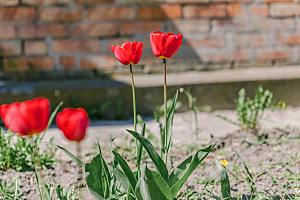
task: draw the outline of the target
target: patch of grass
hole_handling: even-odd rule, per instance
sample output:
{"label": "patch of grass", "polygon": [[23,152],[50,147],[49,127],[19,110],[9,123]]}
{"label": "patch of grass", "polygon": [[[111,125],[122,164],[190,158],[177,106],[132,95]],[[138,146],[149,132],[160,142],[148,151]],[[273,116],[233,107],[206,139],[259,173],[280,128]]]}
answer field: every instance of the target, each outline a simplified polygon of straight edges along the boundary
{"label": "patch of grass", "polygon": [[23,195],[20,190],[19,184],[17,180],[14,182],[10,183],[2,181],[0,181],[0,199],[11,200],[21,199],[21,198]]}
{"label": "patch of grass", "polygon": [[9,169],[14,169],[18,171],[30,171],[34,170],[34,163],[38,161],[41,167],[48,168],[54,164],[55,160],[54,155],[55,157],[55,148],[51,140],[44,149],[36,150],[40,143],[40,138],[36,137],[31,140],[17,136],[10,132],[5,130],[1,129],[0,134],[0,170],[5,171]]}
{"label": "patch of grass", "polygon": [[273,93],[271,91],[263,89],[264,88],[260,87],[256,90],[254,97],[253,98],[247,97],[246,96],[246,92],[243,88],[239,91],[236,110],[240,124],[243,128],[253,130],[257,130],[258,126],[258,122],[260,118],[264,112],[267,108],[271,108],[274,103],[273,97]]}

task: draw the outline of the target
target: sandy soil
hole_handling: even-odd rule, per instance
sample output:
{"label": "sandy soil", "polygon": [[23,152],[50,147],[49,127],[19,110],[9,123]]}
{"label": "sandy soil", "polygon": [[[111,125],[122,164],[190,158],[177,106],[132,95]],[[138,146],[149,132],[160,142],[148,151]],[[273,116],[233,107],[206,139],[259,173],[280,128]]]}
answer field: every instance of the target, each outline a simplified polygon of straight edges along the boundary
{"label": "sandy soil", "polygon": [[[263,117],[260,124],[261,128],[260,134],[262,135],[260,139],[248,132],[239,130],[239,127],[221,118],[220,116],[227,118],[234,121],[236,119],[234,111],[217,111],[209,113],[198,113],[198,122],[199,130],[197,135],[195,135],[195,122],[193,117],[193,113],[189,112],[176,114],[174,121],[174,147],[172,153],[172,162],[175,166],[184,156],[189,154],[200,147],[212,143],[217,143],[215,151],[210,154],[203,164],[190,179],[187,184],[184,191],[192,191],[193,197],[186,197],[186,193],[182,195],[181,199],[209,199],[208,194],[210,190],[212,195],[220,195],[220,190],[218,182],[218,166],[216,163],[221,159],[227,159],[229,162],[228,169],[230,173],[230,177],[233,195],[238,196],[250,193],[251,184],[247,183],[246,179],[247,175],[243,162],[245,162],[254,178],[255,186],[258,192],[264,193],[274,197],[277,195],[282,196],[289,194],[300,195],[300,107],[296,108],[287,108],[286,110],[272,111],[268,111]],[[120,153],[124,155],[130,160],[134,157],[133,147],[129,145],[131,140],[127,135],[125,129],[132,127],[130,121],[116,122],[100,121],[102,122],[93,122],[87,138],[82,144],[84,153],[83,159],[86,161],[90,160],[96,151],[94,144],[98,139],[103,147],[105,156],[109,159],[110,155],[109,150],[113,147],[118,147]],[[63,152],[57,151],[57,157],[58,161],[53,168],[44,171],[44,175],[47,183],[60,184],[69,187],[75,182],[77,167]],[[34,200],[38,198],[34,176],[32,172],[21,173],[10,170],[0,174],[0,179],[9,180],[18,178],[26,199]],[[67,141],[57,129],[53,128],[47,133],[46,142],[51,136],[55,138],[54,142],[67,148],[74,152],[75,145]],[[154,136],[152,140],[156,146],[160,143],[154,138],[158,136],[159,130],[156,122],[149,120],[147,124],[148,129]],[[85,188],[84,195],[84,199],[93,199]],[[116,138],[112,144],[111,138]],[[205,188],[204,184],[210,182]]]}

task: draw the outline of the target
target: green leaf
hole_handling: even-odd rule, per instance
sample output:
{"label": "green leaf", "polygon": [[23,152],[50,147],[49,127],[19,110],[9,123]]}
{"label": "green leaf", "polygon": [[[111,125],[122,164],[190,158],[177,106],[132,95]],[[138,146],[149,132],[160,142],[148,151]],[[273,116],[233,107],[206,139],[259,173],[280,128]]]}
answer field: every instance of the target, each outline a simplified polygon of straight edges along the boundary
{"label": "green leaf", "polygon": [[[142,158],[143,151],[142,151],[143,149],[141,144],[139,143],[138,142],[137,157],[137,166],[140,166]],[[147,123],[143,122],[143,127],[141,133],[142,136],[145,136],[146,128],[146,124]]]}
{"label": "green leaf", "polygon": [[226,171],[226,167],[225,169],[222,165],[221,174],[221,191],[223,199],[227,200],[231,199],[230,188],[230,183],[228,175]]}
{"label": "green leaf", "polygon": [[46,184],[45,186],[43,178],[40,174],[40,171],[39,170],[35,168],[35,170],[34,170],[37,183],[39,193],[40,197],[41,200],[51,200],[50,197],[50,196],[46,188]]}
{"label": "green leaf", "polygon": [[194,171],[202,162],[213,149],[215,145],[209,145],[208,147],[198,150],[194,155],[189,157],[185,160],[175,169],[174,169],[170,175],[170,184],[172,191],[172,192],[175,197],[190,176]]}
{"label": "green leaf", "polygon": [[175,198],[174,197],[168,184],[164,179],[158,172],[149,170],[146,165],[142,170],[142,174],[137,186],[136,190],[139,191],[139,195],[140,193],[142,199],[145,200],[172,200]]}
{"label": "green leaf", "polygon": [[52,112],[48,122],[47,129],[49,128],[55,117],[58,111],[61,107],[63,104],[63,102],[60,102],[56,107],[54,111]]}
{"label": "green leaf", "polygon": [[112,152],[114,155],[115,159],[120,165],[123,171],[123,172],[126,176],[132,188],[132,190],[134,190],[136,186],[137,181],[134,174],[131,170],[128,164],[123,158],[120,154],[114,151]]}
{"label": "green leaf", "polygon": [[105,197],[108,197],[110,193],[110,189],[109,187],[111,184],[112,177],[109,170],[107,165],[103,157],[100,144],[98,140],[97,143],[99,151],[99,155],[101,159],[101,164],[103,172],[103,175],[102,180],[106,182],[103,185],[105,186],[104,191]]}
{"label": "green leaf", "polygon": [[97,199],[105,199],[106,197],[106,189],[110,187],[109,186],[104,184],[107,184],[106,178],[104,175],[102,163],[102,158],[101,154],[98,154],[97,156],[93,158],[91,162],[86,164],[85,167],[85,172],[87,173],[86,180],[88,187],[92,195]]}
{"label": "green leaf", "polygon": [[114,176],[117,179],[114,181],[118,182],[116,183],[116,187],[121,186],[123,190],[124,191],[128,191],[129,187],[129,182],[126,176],[121,170],[114,166],[110,166],[111,171],[113,172]]}
{"label": "green leaf", "polygon": [[84,167],[84,163],[76,156],[72,153],[63,147],[58,145],[56,145],[58,148],[62,150],[74,161],[81,167]]}
{"label": "green leaf", "polygon": [[54,111],[52,112],[48,122],[47,127],[43,133],[40,138],[40,141],[42,141],[45,136],[46,133],[53,121],[58,111],[63,104],[63,102],[60,102],[56,107]]}
{"label": "green leaf", "polygon": [[172,103],[169,109],[168,108],[167,117],[167,123],[164,128],[164,133],[166,136],[166,140],[164,142],[163,151],[166,155],[168,153],[172,145],[172,134],[173,120],[176,109],[176,105],[178,96],[178,91],[177,89],[175,96],[173,98]]}
{"label": "green leaf", "polygon": [[128,130],[127,130],[130,134],[138,140],[145,149],[149,155],[159,173],[163,177],[166,182],[168,182],[168,171],[166,166],[162,159],[159,155],[155,150],[155,149],[151,143],[151,142],[146,139],[145,137],[134,131]]}

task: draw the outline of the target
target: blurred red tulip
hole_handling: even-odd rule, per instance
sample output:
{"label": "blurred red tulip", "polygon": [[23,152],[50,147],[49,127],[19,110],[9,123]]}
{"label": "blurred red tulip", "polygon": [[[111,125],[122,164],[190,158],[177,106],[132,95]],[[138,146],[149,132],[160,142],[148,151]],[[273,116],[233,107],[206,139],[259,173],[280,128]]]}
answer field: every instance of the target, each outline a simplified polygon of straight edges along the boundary
{"label": "blurred red tulip", "polygon": [[79,142],[84,139],[88,125],[89,125],[89,120],[87,112],[82,108],[66,108],[62,110],[64,111],[58,113],[56,118],[56,122],[58,127],[64,134],[68,140],[75,141]]}
{"label": "blurred red tulip", "polygon": [[159,32],[154,32],[150,34],[150,41],[153,53],[156,57],[162,58],[165,59],[170,58],[177,52],[180,47],[182,43],[182,36],[181,34],[167,33],[161,32],[157,31]]}
{"label": "blurred red tulip", "polygon": [[142,55],[143,45],[143,43],[141,42],[126,42],[121,45],[123,46],[113,45],[111,47],[111,49],[115,56],[119,61],[121,63],[125,65],[132,64],[138,64]]}
{"label": "blurred red tulip", "polygon": [[34,99],[21,102],[16,102],[9,104],[4,104],[0,106],[0,115],[2,120],[6,127],[14,132],[23,136],[32,135],[38,133],[40,133],[46,129],[48,124],[50,113],[50,101],[46,98],[41,97],[39,98],[34,98]]}

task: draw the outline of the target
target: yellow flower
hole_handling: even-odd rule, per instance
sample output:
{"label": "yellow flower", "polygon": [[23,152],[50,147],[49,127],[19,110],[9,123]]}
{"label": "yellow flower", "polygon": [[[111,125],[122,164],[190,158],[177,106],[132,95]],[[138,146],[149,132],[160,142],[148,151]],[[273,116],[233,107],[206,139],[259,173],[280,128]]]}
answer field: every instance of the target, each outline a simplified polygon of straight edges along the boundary
{"label": "yellow flower", "polygon": [[224,159],[220,161],[220,163],[223,167],[227,167],[228,163],[229,163],[228,160]]}
{"label": "yellow flower", "polygon": [[281,109],[286,109],[286,102],[282,101],[279,101],[277,104],[277,106]]}

